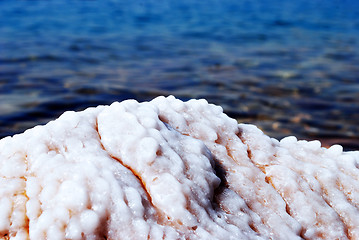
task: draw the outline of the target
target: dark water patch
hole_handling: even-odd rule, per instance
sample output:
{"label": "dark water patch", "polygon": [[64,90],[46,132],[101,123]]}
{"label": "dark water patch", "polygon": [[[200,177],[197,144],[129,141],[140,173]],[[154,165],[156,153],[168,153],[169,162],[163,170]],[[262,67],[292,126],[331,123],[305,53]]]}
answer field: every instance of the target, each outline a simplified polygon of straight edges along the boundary
{"label": "dark water patch", "polygon": [[168,72],[193,72],[194,70],[195,69],[191,66],[187,65],[183,66],[173,67],[167,68],[163,71]]}
{"label": "dark water patch", "polygon": [[74,94],[89,96],[94,95],[102,95],[100,94],[104,91],[103,90],[89,86],[81,86],[83,87],[75,88],[73,91]]}
{"label": "dark water patch", "polygon": [[314,119],[301,119],[300,122],[305,125],[308,126],[312,127],[316,127],[320,128],[323,127],[328,131],[340,131],[343,129],[343,125],[332,121],[327,121],[323,123],[322,121]]}
{"label": "dark water patch", "polygon": [[77,52],[84,51],[96,51],[105,52],[113,50],[115,50],[111,47],[110,47],[98,44],[90,43],[85,43],[77,42],[77,41],[72,44],[69,45],[68,48],[71,51]]}
{"label": "dark water patch", "polygon": [[341,61],[347,61],[356,57],[355,53],[354,52],[350,52],[336,51],[338,52],[333,52],[325,54],[324,57],[332,60]]}
{"label": "dark water patch", "polygon": [[277,19],[275,19],[275,20],[271,22],[268,24],[269,26],[280,27],[291,27],[295,24],[294,23],[287,20]]}
{"label": "dark water patch", "polygon": [[280,36],[279,35],[264,33],[259,33],[244,33],[235,35],[233,38],[227,38],[229,37],[223,38],[226,40],[233,43],[252,43],[250,44],[257,43],[262,43],[268,40],[272,40],[276,39],[276,40],[280,39]]}
{"label": "dark water patch", "polygon": [[259,113],[253,112],[242,112],[237,110],[237,109],[235,110],[231,109],[233,110],[226,109],[224,112],[230,117],[236,119],[255,119],[259,118]]}
{"label": "dark water patch", "polygon": [[296,106],[302,109],[307,110],[321,110],[319,111],[329,110],[335,107],[333,103],[313,98],[305,98],[307,99],[302,99],[298,100],[295,102]]}
{"label": "dark water patch", "polygon": [[5,58],[0,59],[0,64],[17,64],[33,62],[37,62],[41,61],[46,62],[63,62],[69,60],[67,59],[59,56],[49,55],[38,55],[40,56],[34,55],[30,55],[32,56],[20,57],[9,58],[3,59]]}
{"label": "dark water patch", "polygon": [[261,49],[256,51],[253,53],[257,56],[266,57],[281,57],[289,55],[292,55],[292,52],[288,49]]}

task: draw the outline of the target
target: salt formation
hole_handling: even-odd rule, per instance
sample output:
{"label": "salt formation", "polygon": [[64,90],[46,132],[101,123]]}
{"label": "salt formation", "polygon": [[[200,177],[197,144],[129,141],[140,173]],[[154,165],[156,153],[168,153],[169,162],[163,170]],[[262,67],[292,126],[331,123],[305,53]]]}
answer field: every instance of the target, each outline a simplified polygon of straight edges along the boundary
{"label": "salt formation", "polygon": [[67,112],[58,119],[43,126],[39,126],[18,135],[0,140],[0,239],[302,239],[359,239],[359,152],[343,152],[341,146],[333,146],[328,149],[322,148],[319,141],[308,142],[289,137],[279,141],[269,138],[253,125],[240,124],[225,115],[221,107],[209,104],[204,100],[192,100],[184,102],[172,97],[159,97],[149,102],[139,103],[133,100],[88,109],[82,112]]}

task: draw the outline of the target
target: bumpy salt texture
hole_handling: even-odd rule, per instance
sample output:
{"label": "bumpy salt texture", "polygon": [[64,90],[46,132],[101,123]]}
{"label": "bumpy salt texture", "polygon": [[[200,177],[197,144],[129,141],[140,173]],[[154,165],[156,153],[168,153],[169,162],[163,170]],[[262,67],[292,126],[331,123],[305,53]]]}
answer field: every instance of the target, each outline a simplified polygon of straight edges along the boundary
{"label": "bumpy salt texture", "polygon": [[157,97],[150,102],[139,103],[133,100],[88,109],[82,112],[67,112],[58,119],[43,126],[35,127],[22,134],[0,140],[0,239],[302,239],[359,239],[359,152],[343,152],[341,146],[334,146],[328,149],[322,148],[319,141],[308,142],[289,137],[279,141],[269,138],[253,125],[240,124],[225,115],[221,107],[209,104],[204,100],[192,100],[184,102],[172,97]]}

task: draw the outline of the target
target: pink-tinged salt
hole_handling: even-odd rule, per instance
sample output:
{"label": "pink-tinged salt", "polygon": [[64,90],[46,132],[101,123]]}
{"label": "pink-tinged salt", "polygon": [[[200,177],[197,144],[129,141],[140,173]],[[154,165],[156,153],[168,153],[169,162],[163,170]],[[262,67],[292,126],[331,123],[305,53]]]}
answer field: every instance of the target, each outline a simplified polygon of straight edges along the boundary
{"label": "pink-tinged salt", "polygon": [[0,239],[227,239],[359,239],[359,152],[343,152],[341,145],[327,149],[322,147],[319,141],[308,142],[289,137],[279,141],[269,138],[253,125],[239,124],[224,114],[222,108],[208,103],[204,100],[193,100],[183,102],[171,96],[157,98],[149,102],[139,103],[133,100],[88,109],[82,112],[66,112],[60,118],[45,125],[33,128],[22,134],[0,140]]}

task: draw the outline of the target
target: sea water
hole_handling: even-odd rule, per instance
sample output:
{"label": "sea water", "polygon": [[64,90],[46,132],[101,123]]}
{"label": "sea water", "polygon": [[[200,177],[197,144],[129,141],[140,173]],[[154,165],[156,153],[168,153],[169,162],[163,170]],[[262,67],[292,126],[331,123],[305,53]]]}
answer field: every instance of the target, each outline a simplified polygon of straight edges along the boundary
{"label": "sea water", "polygon": [[149,100],[160,95],[174,95],[180,99],[203,98],[222,107],[227,114],[241,122],[255,124],[272,137],[281,138],[288,135],[294,135],[301,139],[319,139],[329,144],[340,143],[348,149],[359,149],[359,2],[354,0],[333,1],[315,0],[282,1],[276,0],[243,1],[227,0],[140,1],[15,1],[5,0],[0,2],[0,138],[22,132],[26,129],[58,117],[63,112],[69,110],[82,110],[88,107],[133,98],[139,101]]}

